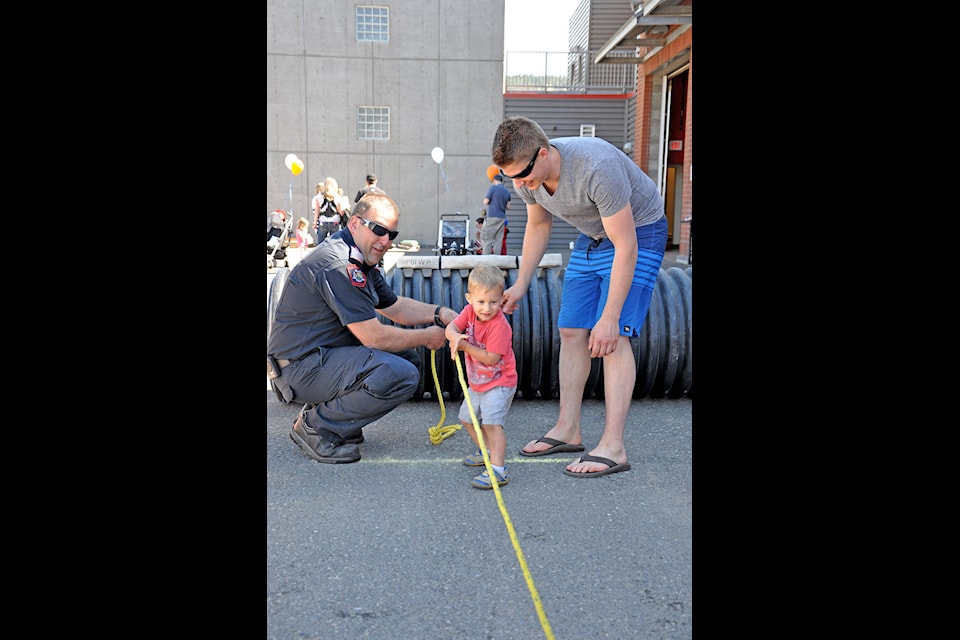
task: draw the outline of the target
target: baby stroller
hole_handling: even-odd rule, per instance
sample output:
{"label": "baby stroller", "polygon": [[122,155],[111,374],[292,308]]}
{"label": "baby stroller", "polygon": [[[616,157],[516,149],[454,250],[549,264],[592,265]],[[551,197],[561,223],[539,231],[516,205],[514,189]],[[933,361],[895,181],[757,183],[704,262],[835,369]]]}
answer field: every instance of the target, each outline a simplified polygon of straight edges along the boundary
{"label": "baby stroller", "polygon": [[289,245],[289,233],[292,226],[292,216],[288,217],[286,212],[282,210],[275,210],[267,214],[267,264],[268,268],[279,266],[279,261],[283,261],[283,267],[289,266],[286,260],[286,249]]}
{"label": "baby stroller", "polygon": [[438,231],[437,247],[433,250],[441,255],[466,255],[473,243],[469,238],[470,216],[457,213],[458,214],[442,214]]}

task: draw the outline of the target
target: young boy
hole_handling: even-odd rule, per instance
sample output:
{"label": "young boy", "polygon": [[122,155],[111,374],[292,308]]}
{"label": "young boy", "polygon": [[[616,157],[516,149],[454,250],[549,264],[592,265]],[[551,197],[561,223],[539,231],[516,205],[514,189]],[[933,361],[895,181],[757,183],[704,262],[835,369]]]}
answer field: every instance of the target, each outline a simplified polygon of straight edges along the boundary
{"label": "young boy", "polygon": [[[512,347],[512,328],[500,307],[506,279],[501,269],[490,264],[473,267],[468,279],[467,304],[459,315],[445,328],[452,359],[457,359],[459,350],[464,352],[469,397],[478,421],[498,486],[506,485],[508,481],[505,462],[506,441],[504,429],[506,416],[512,403],[518,383],[515,357]],[[459,410],[458,418],[478,448],[476,452],[464,458],[463,464],[467,466],[485,466],[466,397]],[[471,481],[472,486],[482,489],[493,489],[493,483],[485,470]]]}

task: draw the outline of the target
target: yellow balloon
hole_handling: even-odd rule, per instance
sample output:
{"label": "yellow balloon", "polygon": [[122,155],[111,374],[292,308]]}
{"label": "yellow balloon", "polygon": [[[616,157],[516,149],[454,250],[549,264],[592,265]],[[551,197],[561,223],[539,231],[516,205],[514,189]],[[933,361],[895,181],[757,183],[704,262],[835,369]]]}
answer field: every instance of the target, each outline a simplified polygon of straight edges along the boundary
{"label": "yellow balloon", "polygon": [[298,159],[293,161],[291,169],[293,175],[295,176],[300,174],[303,170],[304,166],[302,161]]}

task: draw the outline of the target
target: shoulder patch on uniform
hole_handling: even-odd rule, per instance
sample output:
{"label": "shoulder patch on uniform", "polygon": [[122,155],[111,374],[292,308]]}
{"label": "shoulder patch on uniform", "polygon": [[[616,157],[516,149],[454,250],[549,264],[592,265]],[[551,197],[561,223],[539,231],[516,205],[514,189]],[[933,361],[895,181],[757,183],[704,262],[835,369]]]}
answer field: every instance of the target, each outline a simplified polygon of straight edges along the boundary
{"label": "shoulder patch on uniform", "polygon": [[350,280],[353,285],[357,287],[364,287],[366,283],[366,276],[360,268],[353,264],[348,264],[347,269]]}

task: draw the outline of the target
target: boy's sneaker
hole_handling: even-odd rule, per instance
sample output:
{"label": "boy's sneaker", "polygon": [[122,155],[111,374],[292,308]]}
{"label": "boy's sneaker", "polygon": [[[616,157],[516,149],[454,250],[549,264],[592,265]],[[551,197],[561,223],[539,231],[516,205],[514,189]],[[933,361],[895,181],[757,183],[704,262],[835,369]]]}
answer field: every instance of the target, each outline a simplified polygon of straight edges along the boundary
{"label": "boy's sneaker", "polygon": [[484,466],[484,461],[482,453],[479,447],[476,452],[467,456],[463,460],[463,464],[466,466]]}
{"label": "boy's sneaker", "polygon": [[[482,489],[492,489],[493,486],[486,471],[472,479],[471,483],[474,487]],[[497,486],[503,486],[507,484],[508,480],[506,472],[506,467],[504,467],[504,471],[502,475],[494,469],[494,473],[497,481]]]}

